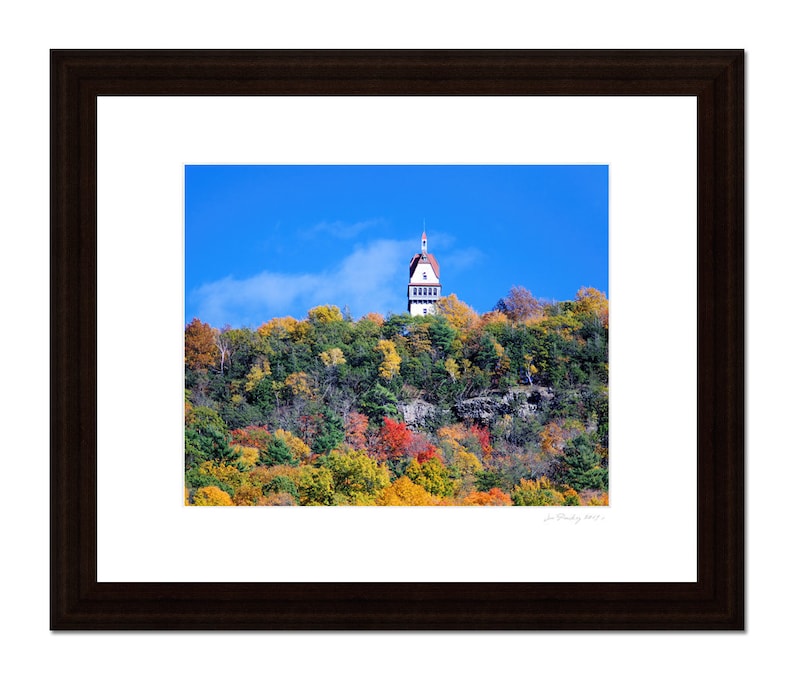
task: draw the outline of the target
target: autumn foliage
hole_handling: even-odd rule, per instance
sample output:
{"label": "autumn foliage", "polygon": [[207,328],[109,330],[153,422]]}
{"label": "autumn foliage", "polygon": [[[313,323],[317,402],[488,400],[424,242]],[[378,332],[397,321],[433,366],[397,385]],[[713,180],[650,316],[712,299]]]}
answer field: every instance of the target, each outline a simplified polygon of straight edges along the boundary
{"label": "autumn foliage", "polygon": [[215,344],[213,330],[211,326],[194,318],[185,328],[185,363],[187,367],[195,371],[205,371],[216,363],[219,356],[219,351]]}
{"label": "autumn foliage", "polygon": [[406,455],[412,439],[412,435],[406,424],[392,420],[386,416],[378,433],[377,438],[373,452],[379,460],[398,460]]}
{"label": "autumn foliage", "polygon": [[186,504],[200,506],[361,506],[553,506],[608,505],[608,302],[604,293],[582,287],[571,301],[551,304],[540,301],[523,287],[514,287],[491,311],[481,315],[453,294],[438,301],[436,315],[423,316],[367,314],[356,322],[331,303],[315,306],[302,321],[292,317],[275,318],[254,329],[215,328],[195,318],[185,328],[185,472]]}

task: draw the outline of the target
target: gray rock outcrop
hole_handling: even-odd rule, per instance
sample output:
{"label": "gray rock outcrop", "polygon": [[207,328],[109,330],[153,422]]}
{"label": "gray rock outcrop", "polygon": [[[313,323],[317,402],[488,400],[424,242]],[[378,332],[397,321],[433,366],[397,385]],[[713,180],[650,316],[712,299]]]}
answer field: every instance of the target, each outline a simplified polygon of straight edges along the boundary
{"label": "gray rock outcrop", "polygon": [[[501,416],[509,414],[525,420],[549,403],[553,398],[553,394],[547,387],[537,386],[515,388],[502,393],[495,393],[459,400],[452,409],[453,416],[457,420],[489,425],[496,421]],[[426,430],[435,421],[440,418],[448,420],[449,416],[439,416],[440,407],[421,399],[415,399],[411,401],[398,403],[398,408],[403,420],[411,429]]]}
{"label": "gray rock outcrop", "polygon": [[537,386],[529,388],[521,388],[510,390],[502,394],[494,394],[475,397],[458,401],[455,405],[454,412],[457,417],[462,420],[468,420],[487,425],[492,423],[503,415],[509,414],[524,419],[528,418],[540,409],[553,398],[551,391],[544,387]]}
{"label": "gray rock outcrop", "polygon": [[438,407],[428,402],[421,399],[416,399],[409,402],[399,402],[397,407],[405,423],[412,429],[422,429],[426,428],[428,423],[434,418]]}

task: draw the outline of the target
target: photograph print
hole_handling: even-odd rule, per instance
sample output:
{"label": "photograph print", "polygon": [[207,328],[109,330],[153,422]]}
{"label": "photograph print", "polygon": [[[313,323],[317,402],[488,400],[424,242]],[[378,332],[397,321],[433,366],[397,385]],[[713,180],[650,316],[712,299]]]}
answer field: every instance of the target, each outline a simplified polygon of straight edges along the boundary
{"label": "photograph print", "polygon": [[185,167],[184,239],[185,247],[184,377],[185,381],[185,506],[609,506],[608,276],[609,170],[605,165],[234,166],[193,165]]}

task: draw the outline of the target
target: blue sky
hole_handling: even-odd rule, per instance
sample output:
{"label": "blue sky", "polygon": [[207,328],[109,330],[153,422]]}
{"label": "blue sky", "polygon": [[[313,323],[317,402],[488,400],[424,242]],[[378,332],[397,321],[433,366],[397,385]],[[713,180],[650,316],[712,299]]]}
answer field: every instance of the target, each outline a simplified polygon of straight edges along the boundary
{"label": "blue sky", "polygon": [[480,313],[491,310],[513,285],[525,286],[538,298],[557,301],[573,299],[580,286],[592,286],[608,294],[608,166],[458,166],[424,165],[420,166],[187,166],[185,170],[185,321],[198,318],[214,326],[255,327],[275,316],[305,317],[309,308],[326,303],[348,308],[355,319],[373,310],[384,314],[405,312],[409,261],[419,249],[424,224],[429,250],[438,259],[444,295],[454,293]]}

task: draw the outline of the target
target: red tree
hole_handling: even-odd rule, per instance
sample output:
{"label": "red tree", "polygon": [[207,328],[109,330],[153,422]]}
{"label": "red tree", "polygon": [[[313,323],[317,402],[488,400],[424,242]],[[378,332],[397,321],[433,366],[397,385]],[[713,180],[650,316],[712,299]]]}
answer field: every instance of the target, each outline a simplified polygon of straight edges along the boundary
{"label": "red tree", "polygon": [[469,429],[472,434],[476,437],[480,445],[484,458],[490,458],[492,450],[492,447],[490,441],[490,433],[488,428],[484,426],[472,425]]}
{"label": "red tree", "polygon": [[230,434],[230,444],[246,447],[253,447],[259,449],[266,449],[270,442],[271,436],[269,432],[263,427],[251,425],[246,427],[233,430]]}
{"label": "red tree", "polygon": [[383,425],[378,434],[374,450],[376,457],[381,460],[396,459],[406,455],[412,440],[413,435],[405,423],[396,422],[385,416]]}

